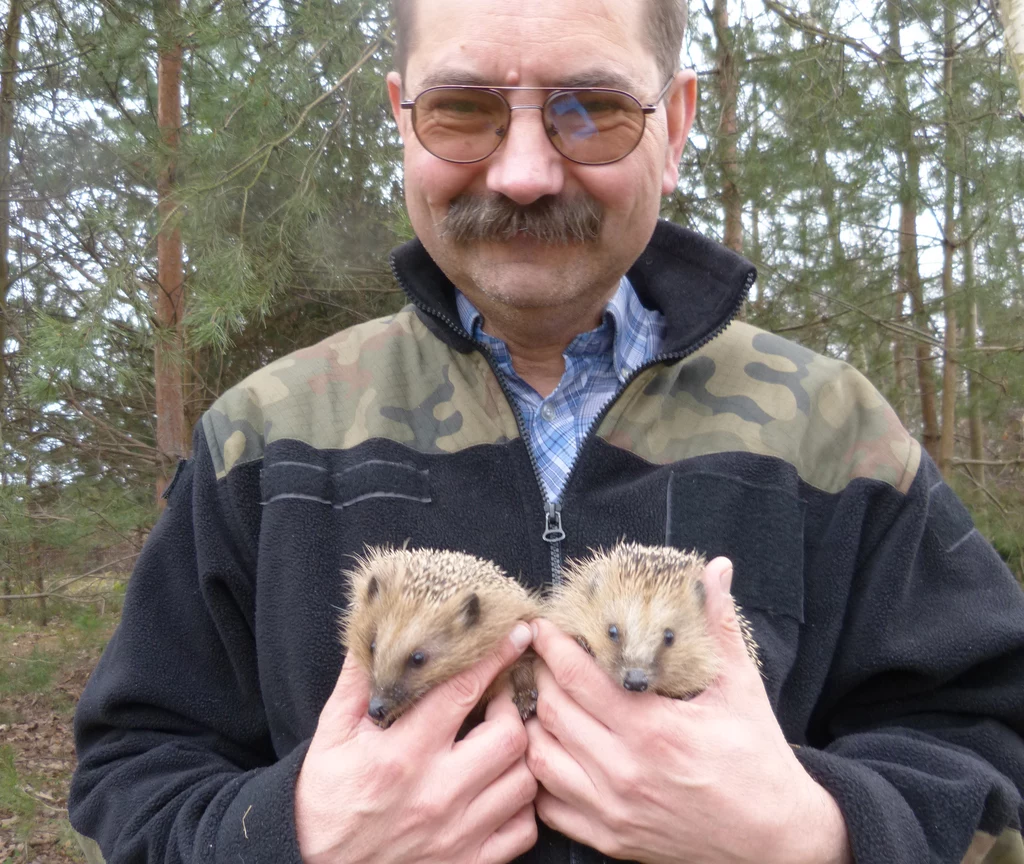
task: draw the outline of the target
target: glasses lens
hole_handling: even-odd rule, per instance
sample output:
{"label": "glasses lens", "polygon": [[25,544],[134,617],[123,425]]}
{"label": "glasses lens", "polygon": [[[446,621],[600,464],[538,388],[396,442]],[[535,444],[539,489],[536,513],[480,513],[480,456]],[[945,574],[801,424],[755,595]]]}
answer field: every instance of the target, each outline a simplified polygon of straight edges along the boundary
{"label": "glasses lens", "polygon": [[428,152],[444,160],[463,163],[479,161],[490,155],[499,145],[507,129],[509,118],[508,106],[501,96],[493,92],[455,88],[436,88],[424,91],[416,98],[413,116],[414,130],[420,142]]}
{"label": "glasses lens", "polygon": [[640,104],[627,94],[608,90],[571,90],[556,93],[546,102],[544,111],[545,122],[552,144],[567,158],[583,164],[605,164],[624,158],[637,146],[644,132],[645,118]]}

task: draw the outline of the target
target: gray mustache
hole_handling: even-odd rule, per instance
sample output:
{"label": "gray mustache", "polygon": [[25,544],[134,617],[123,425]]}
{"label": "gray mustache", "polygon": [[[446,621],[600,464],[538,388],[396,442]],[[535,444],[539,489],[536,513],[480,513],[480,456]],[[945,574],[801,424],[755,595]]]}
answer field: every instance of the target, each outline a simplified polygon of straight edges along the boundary
{"label": "gray mustache", "polygon": [[604,209],[592,198],[580,196],[566,198],[546,196],[528,205],[521,206],[504,196],[485,197],[464,195],[452,200],[448,213],[439,226],[439,232],[442,237],[458,244],[474,241],[507,241],[524,235],[551,244],[566,245],[596,241],[599,237]]}

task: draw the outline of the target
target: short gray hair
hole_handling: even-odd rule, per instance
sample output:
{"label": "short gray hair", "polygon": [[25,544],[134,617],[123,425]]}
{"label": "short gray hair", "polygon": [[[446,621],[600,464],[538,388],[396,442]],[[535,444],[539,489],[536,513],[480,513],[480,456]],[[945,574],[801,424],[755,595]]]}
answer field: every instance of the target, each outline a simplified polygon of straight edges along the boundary
{"label": "short gray hair", "polygon": [[[687,24],[687,0],[646,0],[649,4],[647,19],[647,42],[656,60],[662,81],[667,81],[679,68],[683,40]],[[395,66],[404,78],[408,57],[411,52],[415,23],[414,0],[392,0],[392,13],[395,26]]]}

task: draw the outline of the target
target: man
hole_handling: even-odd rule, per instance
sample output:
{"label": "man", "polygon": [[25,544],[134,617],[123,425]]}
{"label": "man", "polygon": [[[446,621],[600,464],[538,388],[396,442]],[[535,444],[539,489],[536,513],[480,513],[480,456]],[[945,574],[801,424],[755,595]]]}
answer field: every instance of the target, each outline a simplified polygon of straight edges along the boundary
{"label": "man", "polygon": [[[754,277],[747,262],[690,232],[657,221],[660,195],[671,192],[696,103],[694,72],[676,72],[684,13],[669,0],[407,0],[399,5],[399,68],[387,81],[405,151],[406,203],[419,240],[395,251],[392,267],[413,304],[394,317],[355,328],[266,368],[224,396],[206,416],[133,579],[120,628],[84,694],[76,723],[80,760],[70,802],[73,823],[117,861],[226,862],[597,862],[609,857],[655,862],[980,862],[996,843],[1002,861],[1023,862],[1020,786],[1024,773],[1024,599],[1009,573],[878,394],[854,370],[733,320]],[[368,543],[462,549],[494,560],[531,586],[557,580],[563,561],[624,538],[721,554],[704,572],[710,626],[725,663],[719,681],[690,703],[625,692],[604,676],[575,643],[543,621],[518,627],[495,655],[430,694],[386,732],[369,722],[367,677],[342,659],[335,632],[345,570]],[[531,643],[538,653],[538,716],[522,725],[509,699],[494,700],[484,723],[453,744],[462,720],[491,680]],[[746,610],[765,659],[762,675],[747,657],[728,595]]]}

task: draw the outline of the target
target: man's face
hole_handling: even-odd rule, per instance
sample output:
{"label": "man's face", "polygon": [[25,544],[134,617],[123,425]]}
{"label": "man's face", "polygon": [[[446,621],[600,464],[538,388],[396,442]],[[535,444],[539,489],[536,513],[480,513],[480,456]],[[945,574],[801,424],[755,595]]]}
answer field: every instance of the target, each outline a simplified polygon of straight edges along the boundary
{"label": "man's face", "polygon": [[[407,208],[416,233],[445,274],[479,306],[482,300],[518,308],[550,307],[609,295],[649,241],[659,213],[661,195],[673,191],[678,179],[677,167],[692,118],[696,83],[692,72],[681,73],[656,114],[647,116],[646,130],[638,147],[622,161],[602,166],[581,166],[563,157],[548,140],[539,110],[515,110],[501,147],[483,162],[453,165],[430,154],[419,144],[412,127],[412,112],[398,107],[400,99],[413,99],[426,87],[441,84],[477,84],[500,86],[556,87],[582,83],[627,90],[647,106],[664,84],[644,37],[646,2],[624,0],[418,0],[414,37],[404,81],[394,72],[388,80],[391,99],[405,147],[405,187]],[[461,196],[501,197],[524,207],[547,198],[587,197],[603,212],[598,239],[569,245],[545,243],[526,235],[510,240],[453,241],[440,228],[453,200]],[[512,106],[543,103],[544,92],[515,91],[504,94]]]}

